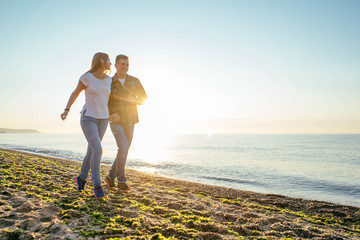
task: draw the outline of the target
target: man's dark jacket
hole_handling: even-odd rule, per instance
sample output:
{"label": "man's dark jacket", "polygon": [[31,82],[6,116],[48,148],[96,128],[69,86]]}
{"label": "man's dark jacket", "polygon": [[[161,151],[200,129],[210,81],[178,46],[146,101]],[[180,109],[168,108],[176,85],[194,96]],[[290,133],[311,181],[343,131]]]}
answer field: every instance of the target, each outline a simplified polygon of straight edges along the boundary
{"label": "man's dark jacket", "polygon": [[111,92],[108,105],[110,114],[118,113],[120,118],[119,123],[124,125],[137,123],[139,120],[137,109],[137,105],[142,105],[147,98],[146,92],[143,87],[138,78],[126,74],[126,78],[124,86],[121,83],[116,77],[116,74],[112,79]]}

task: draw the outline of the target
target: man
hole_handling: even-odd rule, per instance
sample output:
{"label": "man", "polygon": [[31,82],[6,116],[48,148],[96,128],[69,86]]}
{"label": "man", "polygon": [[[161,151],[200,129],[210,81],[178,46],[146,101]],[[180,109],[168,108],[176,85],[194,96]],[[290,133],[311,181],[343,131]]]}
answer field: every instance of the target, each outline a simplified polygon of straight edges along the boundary
{"label": "man", "polygon": [[115,182],[116,178],[118,182],[117,188],[121,192],[127,191],[131,188],[126,184],[125,166],[129,148],[132,141],[134,130],[134,125],[139,121],[137,109],[137,105],[143,104],[147,98],[146,92],[138,79],[127,74],[129,67],[129,58],[124,55],[117,55],[115,62],[115,67],[117,71],[112,79],[111,92],[109,100],[110,123],[110,127],[117,143],[118,151],[116,158],[108,175],[106,176],[105,181],[108,187],[116,187]]}

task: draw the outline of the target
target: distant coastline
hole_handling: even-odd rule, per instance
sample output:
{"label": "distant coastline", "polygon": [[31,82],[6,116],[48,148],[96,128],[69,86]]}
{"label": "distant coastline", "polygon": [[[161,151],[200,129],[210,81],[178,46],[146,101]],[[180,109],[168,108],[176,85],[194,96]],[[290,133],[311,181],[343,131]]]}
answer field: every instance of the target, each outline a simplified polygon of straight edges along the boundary
{"label": "distant coastline", "polygon": [[4,128],[0,128],[0,134],[3,133],[41,133],[37,130],[33,129],[12,129]]}

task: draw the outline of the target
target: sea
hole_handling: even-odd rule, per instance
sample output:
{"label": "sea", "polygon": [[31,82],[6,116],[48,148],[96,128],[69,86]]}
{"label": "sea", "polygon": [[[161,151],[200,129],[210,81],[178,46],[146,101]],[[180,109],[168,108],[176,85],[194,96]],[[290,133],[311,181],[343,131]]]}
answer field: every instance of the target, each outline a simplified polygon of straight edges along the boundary
{"label": "sea", "polygon": [[[129,153],[127,163],[128,168],[160,175],[172,178],[257,192],[277,194],[306,199],[324,201],[353,206],[360,207],[360,134],[259,134],[247,135],[243,134],[225,135],[184,135],[170,136],[160,141],[156,137],[144,139],[135,134]],[[87,143],[83,134],[48,134],[44,133],[14,134],[0,134],[0,148],[4,148],[79,161],[82,161],[86,151]],[[111,165],[115,158],[117,151],[116,143],[109,130],[105,135],[103,142],[103,153],[102,164]]]}

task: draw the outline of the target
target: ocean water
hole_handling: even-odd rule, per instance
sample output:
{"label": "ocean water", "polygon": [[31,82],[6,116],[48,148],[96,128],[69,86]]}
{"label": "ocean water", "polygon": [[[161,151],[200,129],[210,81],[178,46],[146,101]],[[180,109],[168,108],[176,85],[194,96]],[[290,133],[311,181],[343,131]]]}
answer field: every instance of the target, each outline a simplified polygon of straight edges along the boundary
{"label": "ocean water", "polygon": [[[145,172],[149,172],[173,178],[265,193],[271,193],[308,199],[332,202],[360,207],[360,134],[300,134],[292,135],[288,134],[280,135],[214,135],[210,137],[205,135],[186,135],[169,137],[160,141],[153,139],[143,139],[135,134],[133,143],[128,156],[127,167]],[[86,151],[86,140],[82,134],[0,134],[0,147],[81,161]],[[116,144],[111,133],[106,132],[103,142],[104,153],[102,164],[112,164],[117,151]]]}

